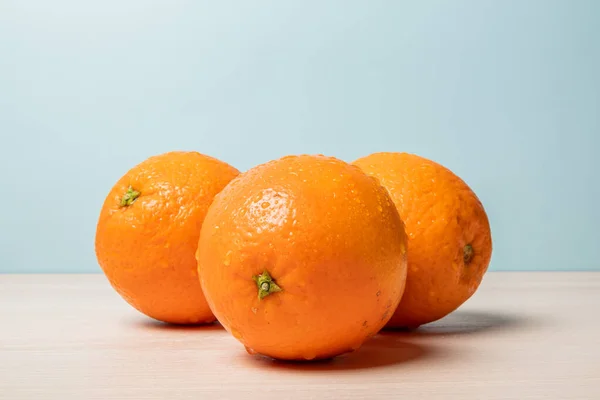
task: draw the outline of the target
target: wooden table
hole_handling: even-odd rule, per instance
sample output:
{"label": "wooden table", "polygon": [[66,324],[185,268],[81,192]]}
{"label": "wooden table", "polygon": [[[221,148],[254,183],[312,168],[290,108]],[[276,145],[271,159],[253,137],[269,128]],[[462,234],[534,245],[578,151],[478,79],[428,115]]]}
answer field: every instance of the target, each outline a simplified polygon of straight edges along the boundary
{"label": "wooden table", "polygon": [[505,273],[488,273],[476,295],[451,316],[412,333],[391,332],[381,333],[357,352],[328,362],[310,363],[287,363],[249,356],[237,341],[217,325],[197,328],[178,328],[157,323],[137,313],[118,297],[101,275],[0,275],[0,399],[12,400],[29,399],[103,399],[278,399],[531,399],[600,399],[600,273]]}

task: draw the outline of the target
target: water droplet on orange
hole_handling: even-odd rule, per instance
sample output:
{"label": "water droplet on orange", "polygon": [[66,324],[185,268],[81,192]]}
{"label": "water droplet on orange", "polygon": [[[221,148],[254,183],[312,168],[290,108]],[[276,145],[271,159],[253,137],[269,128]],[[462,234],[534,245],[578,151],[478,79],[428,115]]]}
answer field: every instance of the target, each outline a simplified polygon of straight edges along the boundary
{"label": "water droplet on orange", "polygon": [[231,333],[236,339],[241,340],[242,340],[243,337],[240,331],[234,328],[231,328]]}
{"label": "water droplet on orange", "polygon": [[224,261],[223,262],[225,266],[229,266],[231,262],[232,252],[230,249],[225,255]]}

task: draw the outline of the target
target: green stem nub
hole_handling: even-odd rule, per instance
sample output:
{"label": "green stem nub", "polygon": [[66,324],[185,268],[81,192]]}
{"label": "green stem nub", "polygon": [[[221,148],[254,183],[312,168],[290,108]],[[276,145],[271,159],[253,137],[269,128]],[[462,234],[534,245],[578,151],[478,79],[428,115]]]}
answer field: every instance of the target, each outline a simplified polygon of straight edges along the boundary
{"label": "green stem nub", "polygon": [[279,287],[266,270],[260,275],[253,276],[253,279],[256,283],[258,290],[258,297],[261,301],[265,297],[273,293],[282,291],[281,287]]}
{"label": "green stem nub", "polygon": [[463,249],[463,256],[464,264],[467,265],[469,264],[473,257],[474,253],[473,247],[469,244],[467,244]]}
{"label": "green stem nub", "polygon": [[133,189],[131,185],[129,187],[124,195],[121,199],[119,205],[122,207],[130,206],[140,195],[141,194],[140,192]]}

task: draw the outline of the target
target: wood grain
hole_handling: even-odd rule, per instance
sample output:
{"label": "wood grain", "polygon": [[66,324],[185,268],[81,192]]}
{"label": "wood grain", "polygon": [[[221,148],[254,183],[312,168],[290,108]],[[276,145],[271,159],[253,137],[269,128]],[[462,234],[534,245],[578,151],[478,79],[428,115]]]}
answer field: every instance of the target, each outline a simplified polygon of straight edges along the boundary
{"label": "wood grain", "polygon": [[14,400],[27,399],[252,399],[395,399],[600,399],[600,273],[505,273],[488,273],[476,295],[451,316],[414,332],[386,332],[379,335],[357,352],[328,362],[310,363],[284,363],[247,355],[240,344],[217,325],[200,328],[176,328],[151,321],[133,310],[116,295],[101,275],[0,275],[0,399]]}

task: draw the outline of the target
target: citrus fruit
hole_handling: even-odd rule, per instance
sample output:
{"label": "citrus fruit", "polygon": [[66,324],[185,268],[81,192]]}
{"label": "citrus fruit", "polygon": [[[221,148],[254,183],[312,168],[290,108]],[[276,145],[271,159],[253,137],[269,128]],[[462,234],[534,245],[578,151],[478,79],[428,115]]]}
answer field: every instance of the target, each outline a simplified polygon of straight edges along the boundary
{"label": "citrus fruit", "polygon": [[215,195],[232,179],[239,173],[235,168],[216,159],[194,152],[170,152],[151,157],[129,170],[111,189],[103,204],[97,225],[95,247],[97,259],[110,284],[129,304],[148,316],[161,321],[180,324],[211,322],[215,320],[202,293],[198,278],[195,257],[201,226],[207,211]]}
{"label": "citrus fruit", "polygon": [[379,331],[392,315],[402,295],[406,274],[406,238],[402,222],[388,194],[375,179],[366,175],[358,168],[337,159],[323,156],[302,155],[285,157],[250,169],[231,182],[215,199],[208,212],[202,229],[197,256],[201,283],[209,305],[223,326],[245,345],[248,351],[279,359],[304,360],[328,358],[359,348],[366,339]]}
{"label": "citrus fruit", "polygon": [[413,154],[385,152],[372,154],[353,162],[369,175],[376,177],[389,192],[405,225],[408,238],[408,271],[405,292],[398,308],[388,323],[388,327],[403,327],[412,328],[440,319],[456,309],[472,296],[477,289],[488,267],[492,251],[492,242],[489,222],[482,203],[465,182],[447,168],[435,162]]}

